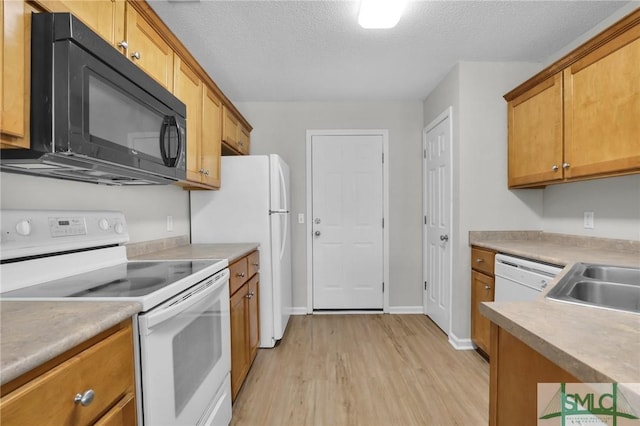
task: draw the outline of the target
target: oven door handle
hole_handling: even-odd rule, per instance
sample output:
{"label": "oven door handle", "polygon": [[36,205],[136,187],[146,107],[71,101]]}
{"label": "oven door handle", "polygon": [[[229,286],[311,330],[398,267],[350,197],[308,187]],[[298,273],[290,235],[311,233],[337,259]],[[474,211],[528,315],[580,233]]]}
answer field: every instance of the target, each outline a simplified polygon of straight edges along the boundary
{"label": "oven door handle", "polygon": [[[153,327],[183,312],[204,300],[211,294],[219,290],[221,287],[226,286],[228,292],[228,282],[230,274],[228,269],[225,270],[204,281],[192,288],[143,315],[139,316],[141,328],[141,332],[147,335],[151,333]],[[211,284],[207,285],[211,280]]]}

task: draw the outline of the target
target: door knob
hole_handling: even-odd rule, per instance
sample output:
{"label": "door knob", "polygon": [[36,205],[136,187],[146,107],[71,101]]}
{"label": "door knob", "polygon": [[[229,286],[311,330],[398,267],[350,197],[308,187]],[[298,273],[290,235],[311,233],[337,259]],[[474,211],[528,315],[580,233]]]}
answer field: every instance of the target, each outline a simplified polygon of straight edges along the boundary
{"label": "door knob", "polygon": [[440,240],[443,241],[448,241],[449,238],[448,235],[444,234],[446,235],[440,235]]}
{"label": "door knob", "polygon": [[319,231],[315,231],[314,234],[316,237],[321,235],[321,232]]}

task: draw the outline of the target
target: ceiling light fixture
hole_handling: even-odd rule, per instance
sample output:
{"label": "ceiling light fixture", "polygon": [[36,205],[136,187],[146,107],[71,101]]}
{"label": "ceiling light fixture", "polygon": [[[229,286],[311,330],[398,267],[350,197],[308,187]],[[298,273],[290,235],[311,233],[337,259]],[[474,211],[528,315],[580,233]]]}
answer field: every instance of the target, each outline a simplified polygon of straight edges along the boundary
{"label": "ceiling light fixture", "polygon": [[368,29],[386,29],[395,27],[400,18],[407,0],[361,0],[358,21],[361,27]]}

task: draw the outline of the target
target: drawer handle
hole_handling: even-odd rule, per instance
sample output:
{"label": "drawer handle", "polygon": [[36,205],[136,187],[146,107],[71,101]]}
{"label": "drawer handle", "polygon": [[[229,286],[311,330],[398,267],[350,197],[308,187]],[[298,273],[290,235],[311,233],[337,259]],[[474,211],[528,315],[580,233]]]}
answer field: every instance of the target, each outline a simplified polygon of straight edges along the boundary
{"label": "drawer handle", "polygon": [[240,277],[245,277],[245,273],[243,272],[239,273],[241,272],[235,274],[237,275],[235,276]]}
{"label": "drawer handle", "polygon": [[490,290],[491,288],[491,287],[487,285],[484,287],[486,290]]}
{"label": "drawer handle", "polygon": [[474,261],[476,261],[476,263],[480,263],[484,262],[484,259],[480,258],[478,258]]}
{"label": "drawer handle", "polygon": [[78,403],[82,406],[87,406],[91,404],[94,398],[95,394],[93,390],[89,389],[82,394],[78,393],[74,398],[74,401],[77,405]]}

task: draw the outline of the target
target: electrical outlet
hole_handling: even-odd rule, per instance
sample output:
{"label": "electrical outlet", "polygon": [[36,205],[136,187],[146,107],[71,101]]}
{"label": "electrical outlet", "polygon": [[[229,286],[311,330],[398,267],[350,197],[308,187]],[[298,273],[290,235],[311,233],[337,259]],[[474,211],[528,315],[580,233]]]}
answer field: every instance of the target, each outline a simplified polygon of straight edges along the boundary
{"label": "electrical outlet", "polygon": [[167,231],[174,231],[173,218],[171,215],[167,215],[166,220],[166,227]]}
{"label": "electrical outlet", "polygon": [[299,213],[298,216],[298,223],[300,224],[304,224],[304,213]]}
{"label": "electrical outlet", "polygon": [[584,214],[583,225],[585,229],[594,229],[594,212],[592,211],[585,211]]}

